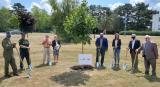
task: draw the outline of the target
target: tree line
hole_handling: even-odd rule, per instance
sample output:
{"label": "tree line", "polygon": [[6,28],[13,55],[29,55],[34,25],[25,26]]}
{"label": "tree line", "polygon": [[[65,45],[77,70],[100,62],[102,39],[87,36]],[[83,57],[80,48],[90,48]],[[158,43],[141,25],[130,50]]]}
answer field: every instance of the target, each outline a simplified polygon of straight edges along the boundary
{"label": "tree line", "polygon": [[[30,24],[33,25],[32,22],[33,22],[34,23],[35,20],[35,24],[35,25],[31,27],[35,27],[35,32],[48,32],[52,31],[51,22],[51,15],[48,14],[47,11],[46,11],[35,6],[32,7],[31,12],[27,11],[27,9],[20,3],[13,3],[15,4],[11,7],[14,9],[8,9],[4,7],[0,8],[0,32],[4,32],[17,29],[21,29],[21,27],[25,26],[23,25],[29,26],[31,25],[24,23],[27,22],[31,22]],[[24,20],[26,19],[28,19],[26,18],[30,19],[30,21]],[[29,18],[28,17],[32,16],[33,17]],[[32,19],[36,19],[33,21],[32,20]]]}
{"label": "tree line", "polygon": [[[105,31],[113,33],[114,32],[124,31],[126,26],[126,30],[144,31],[144,30],[148,31],[151,30],[152,22],[152,17],[153,15],[159,13],[155,10],[149,9],[149,4],[142,3],[138,3],[134,5],[134,6],[128,3],[125,4],[120,6],[114,10],[112,10],[108,7],[103,6],[99,5],[92,5],[88,6],[87,4],[87,10],[86,8],[87,13],[89,16],[89,18],[93,18],[94,22],[93,22],[95,27],[94,28],[92,33],[107,32]],[[65,27],[66,26],[68,26],[66,22],[70,18],[68,18],[71,14],[72,16],[74,15],[77,20],[80,19],[79,15],[75,15],[75,14],[77,10],[81,4],[78,0],[62,0],[61,4],[56,1],[58,0],[49,0],[49,2],[48,2],[51,6],[53,11],[51,15],[47,13],[48,12],[35,6],[31,9],[31,14],[35,19],[36,23],[35,24],[35,31],[38,32],[51,32],[51,31],[56,33],[62,37],[66,37],[68,32]],[[14,29],[19,29],[19,23],[17,15],[11,13],[11,10],[8,9],[3,7],[3,8],[0,9],[0,32],[2,32]],[[20,3],[16,3],[12,6],[18,5],[19,8],[21,8]],[[73,26],[76,28],[79,28],[77,27]],[[67,37],[70,38],[72,37]]]}

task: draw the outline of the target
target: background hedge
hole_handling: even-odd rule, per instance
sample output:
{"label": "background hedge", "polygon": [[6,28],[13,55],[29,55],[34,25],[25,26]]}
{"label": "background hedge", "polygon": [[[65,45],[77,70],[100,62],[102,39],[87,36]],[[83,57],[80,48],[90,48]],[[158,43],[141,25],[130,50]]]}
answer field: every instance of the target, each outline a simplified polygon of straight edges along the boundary
{"label": "background hedge", "polygon": [[147,31],[122,31],[118,34],[122,35],[126,35],[124,34],[129,35],[133,34],[140,35],[147,35],[156,36],[160,36],[160,32]]}

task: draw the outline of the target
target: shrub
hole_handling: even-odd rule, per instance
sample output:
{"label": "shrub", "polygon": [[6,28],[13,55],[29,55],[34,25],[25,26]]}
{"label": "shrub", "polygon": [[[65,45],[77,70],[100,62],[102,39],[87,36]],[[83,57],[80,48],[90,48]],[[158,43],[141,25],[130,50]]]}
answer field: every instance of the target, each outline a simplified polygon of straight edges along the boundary
{"label": "shrub", "polygon": [[133,34],[140,35],[147,35],[156,36],[160,36],[160,32],[157,32],[153,31],[155,32],[151,31],[122,31],[121,30],[120,35],[126,35],[124,34],[129,35]]}

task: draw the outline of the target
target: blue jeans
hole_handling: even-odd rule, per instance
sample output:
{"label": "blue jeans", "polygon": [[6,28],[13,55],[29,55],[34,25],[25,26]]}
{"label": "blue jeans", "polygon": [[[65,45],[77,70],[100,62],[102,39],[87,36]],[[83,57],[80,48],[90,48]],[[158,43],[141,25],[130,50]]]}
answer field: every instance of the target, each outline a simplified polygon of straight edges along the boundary
{"label": "blue jeans", "polygon": [[96,63],[99,62],[99,56],[101,56],[101,66],[103,66],[104,61],[105,51],[99,48],[97,48],[96,51]]}
{"label": "blue jeans", "polygon": [[[116,48],[113,48],[114,55],[115,65],[118,64],[119,66],[120,56],[120,49]],[[117,62],[118,62],[118,63],[117,64]]]}

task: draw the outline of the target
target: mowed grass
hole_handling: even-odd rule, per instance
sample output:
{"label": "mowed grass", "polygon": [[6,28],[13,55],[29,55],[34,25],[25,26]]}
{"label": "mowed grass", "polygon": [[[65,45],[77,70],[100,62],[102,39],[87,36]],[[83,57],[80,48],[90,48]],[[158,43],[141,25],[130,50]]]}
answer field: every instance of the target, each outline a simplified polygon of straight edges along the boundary
{"label": "mowed grass", "polygon": [[[114,71],[108,66],[112,63],[113,53],[111,45],[112,40],[115,36],[111,35],[104,36],[108,38],[109,42],[109,49],[106,53],[105,59],[105,63],[106,69],[102,70],[98,70],[94,69],[93,71],[74,71],[70,69],[70,67],[78,64],[78,54],[81,53],[81,44],[64,44],[62,45],[62,49],[60,51],[60,59],[58,64],[57,65],[49,66],[41,66],[43,57],[43,48],[41,44],[41,42],[45,34],[39,33],[32,33],[34,34],[29,34],[29,40],[31,44],[31,58],[33,66],[34,67],[32,73],[32,79],[30,80],[26,78],[22,77],[25,76],[24,71],[22,74],[21,72],[19,77],[14,77],[7,79],[3,79],[4,65],[3,50],[1,46],[0,47],[0,87],[159,87],[160,85],[160,60],[157,60],[157,73],[158,79],[154,82],[149,79],[144,78],[144,66],[143,59],[140,53],[139,58],[139,68],[141,72],[137,73],[138,74],[133,75],[126,71],[122,69],[118,71]],[[119,36],[122,40],[121,59],[120,64],[126,63],[130,65],[131,65],[130,54],[129,56],[129,53],[127,58],[125,57],[126,49],[130,40],[130,36]],[[84,53],[91,54],[93,54],[93,63],[95,63],[95,53],[96,55],[95,46],[95,39],[93,39],[91,45],[85,45],[84,49]],[[157,43],[158,43],[158,48],[160,48],[160,37],[152,37],[152,40]],[[14,50],[17,66],[19,70],[19,58],[18,58],[16,50]],[[20,38],[20,36],[12,36],[12,41],[17,43]],[[137,38],[141,40],[142,43],[144,40],[144,36],[137,36]],[[4,37],[5,36],[0,36],[0,44]],[[52,38],[53,38],[53,34],[47,34]],[[52,51],[51,52],[51,58],[53,62],[53,60]],[[26,61],[23,62],[26,63]],[[12,71],[11,68],[10,71]]]}

